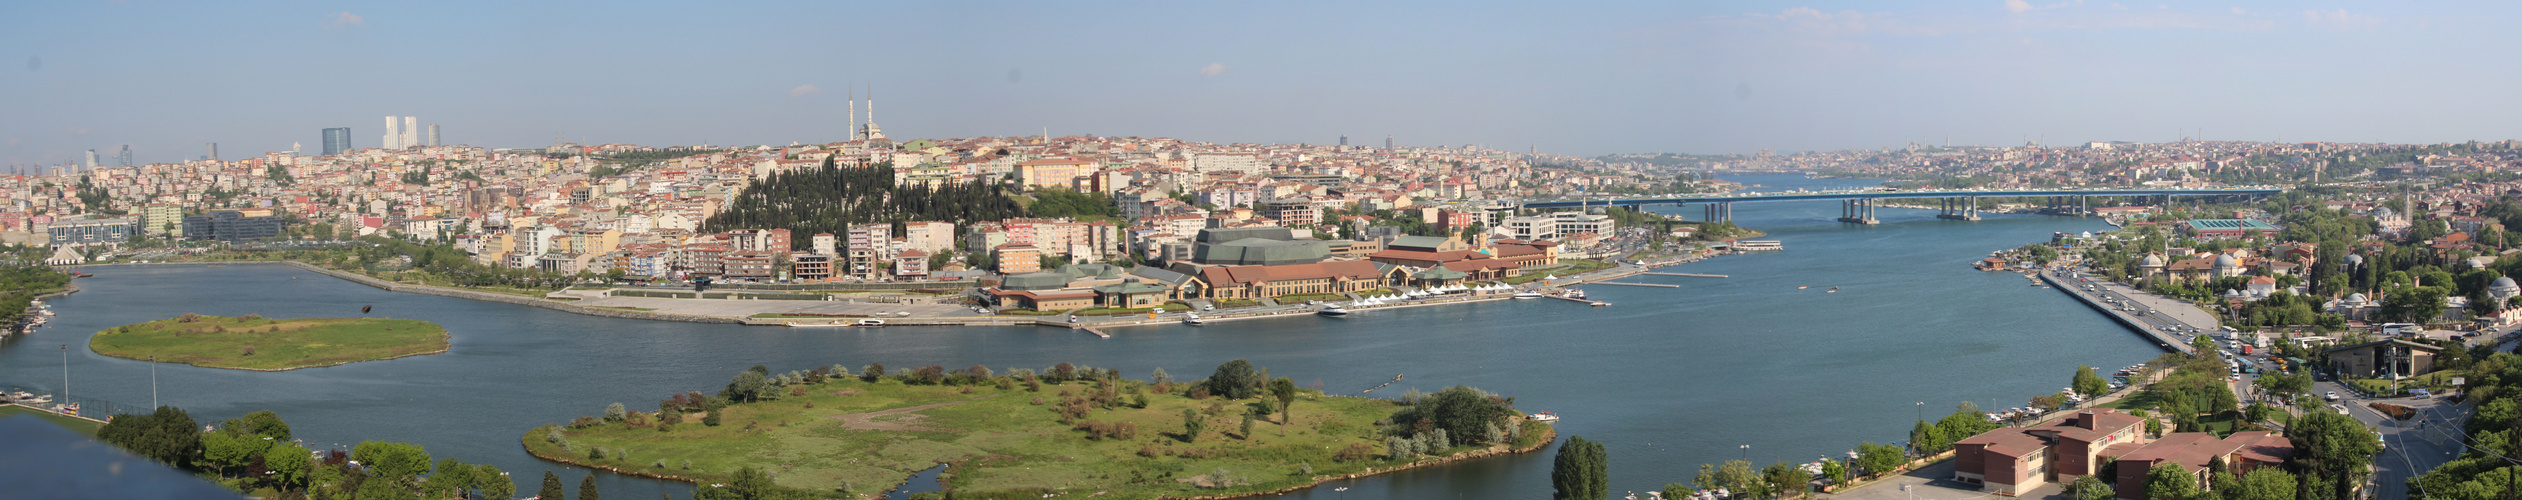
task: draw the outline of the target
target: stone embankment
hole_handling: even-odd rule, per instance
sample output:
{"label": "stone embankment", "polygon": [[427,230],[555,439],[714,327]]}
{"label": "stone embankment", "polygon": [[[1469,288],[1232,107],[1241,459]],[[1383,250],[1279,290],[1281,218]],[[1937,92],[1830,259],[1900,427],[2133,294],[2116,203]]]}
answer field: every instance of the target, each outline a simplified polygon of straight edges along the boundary
{"label": "stone embankment", "polygon": [[[2184,354],[2195,354],[2195,350],[2185,341],[2155,328],[2148,327],[2146,322],[2139,320],[2125,312],[2106,305],[2100,298],[2075,286],[2064,279],[2056,277],[2054,272],[2038,272],[2038,276],[2052,287],[2076,298],[2138,334],[2147,338],[2167,350]],[[2197,329],[2198,325],[2186,325]],[[2217,325],[2206,325],[2210,329]]]}
{"label": "stone embankment", "polygon": [[283,261],[286,265],[394,292],[423,294],[531,306],[585,315],[631,319],[691,322],[698,323],[739,323],[737,319],[729,318],[586,307],[540,298],[498,293],[474,291],[431,286],[391,282],[351,273],[328,269],[295,261]]}

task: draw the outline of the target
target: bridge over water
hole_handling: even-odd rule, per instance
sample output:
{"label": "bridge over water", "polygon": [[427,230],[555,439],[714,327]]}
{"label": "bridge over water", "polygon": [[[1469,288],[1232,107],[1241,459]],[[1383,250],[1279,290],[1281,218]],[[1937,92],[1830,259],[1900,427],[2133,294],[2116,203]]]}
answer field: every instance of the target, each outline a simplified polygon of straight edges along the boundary
{"label": "bridge over water", "polygon": [[2062,190],[1914,190],[1908,191],[1878,190],[1814,192],[1737,193],[1670,197],[1532,202],[1514,202],[1513,208],[1554,208],[1627,207],[1633,209],[1649,205],[1673,205],[1704,204],[1707,221],[1731,221],[1733,203],[1839,200],[1843,205],[1843,222],[1866,224],[1878,223],[1874,216],[1877,200],[1931,198],[1943,200],[1941,218],[1963,220],[1979,220],[1979,198],[2050,198],[2052,207],[2075,206],[2080,213],[2088,211],[2093,197],[2162,197],[2165,202],[2176,196],[2203,197],[2234,197],[2263,196],[2281,193],[2282,188],[2236,188],[2232,189],[2084,189]]}

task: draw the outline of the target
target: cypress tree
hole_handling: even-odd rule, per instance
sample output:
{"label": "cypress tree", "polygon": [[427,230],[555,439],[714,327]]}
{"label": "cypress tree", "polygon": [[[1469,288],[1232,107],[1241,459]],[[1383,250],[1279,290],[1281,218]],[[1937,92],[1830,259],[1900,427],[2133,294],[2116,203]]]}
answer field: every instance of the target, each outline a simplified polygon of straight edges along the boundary
{"label": "cypress tree", "polygon": [[538,497],[545,499],[558,499],[565,498],[565,491],[560,480],[557,475],[549,470],[547,470],[543,478],[541,486],[538,492]]}
{"label": "cypress tree", "polygon": [[1579,436],[1571,436],[1568,442],[1561,447],[1554,460],[1552,478],[1554,489],[1553,500],[1602,500],[1608,496],[1607,453],[1600,443],[1587,440]]}
{"label": "cypress tree", "polygon": [[600,500],[598,489],[593,475],[590,471],[582,480],[579,486],[577,500]]}

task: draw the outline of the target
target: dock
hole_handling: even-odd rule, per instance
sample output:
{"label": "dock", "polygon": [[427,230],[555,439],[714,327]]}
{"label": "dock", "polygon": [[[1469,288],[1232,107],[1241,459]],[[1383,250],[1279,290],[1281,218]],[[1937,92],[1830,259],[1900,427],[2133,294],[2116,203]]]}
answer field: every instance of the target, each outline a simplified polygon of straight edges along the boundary
{"label": "dock", "polygon": [[1712,278],[1728,278],[1731,276],[1719,274],[1679,273],[1657,272],[1645,272],[1646,275],[1671,276],[1693,277]]}
{"label": "dock", "polygon": [[1094,327],[1080,327],[1080,329],[1106,339],[1113,337],[1109,334],[1101,331]]}
{"label": "dock", "polygon": [[[1583,303],[1598,307],[1611,305],[1610,303],[1557,295],[1545,295],[1545,297]],[[1600,284],[1609,284],[1607,283],[1597,283]]]}
{"label": "dock", "polygon": [[1652,287],[1677,288],[1681,288],[1681,285],[1667,284],[1629,283],[1621,282],[1593,282],[1587,284],[1602,285],[1614,285],[1629,286]]}

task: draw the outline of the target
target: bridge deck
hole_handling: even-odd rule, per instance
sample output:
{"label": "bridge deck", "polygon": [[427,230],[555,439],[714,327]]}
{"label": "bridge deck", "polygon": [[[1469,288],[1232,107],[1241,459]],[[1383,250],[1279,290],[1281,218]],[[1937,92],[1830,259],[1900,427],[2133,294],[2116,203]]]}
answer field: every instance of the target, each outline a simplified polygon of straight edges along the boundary
{"label": "bridge deck", "polygon": [[1704,203],[1776,202],[1795,201],[1877,199],[2001,197],[2092,196],[2209,196],[2242,195],[2252,196],[2276,194],[2284,190],[2273,189],[2119,189],[2097,190],[2013,190],[1991,191],[1891,191],[1726,195],[1693,196],[1658,198],[1526,202],[1518,204],[1525,208],[1559,208]]}

